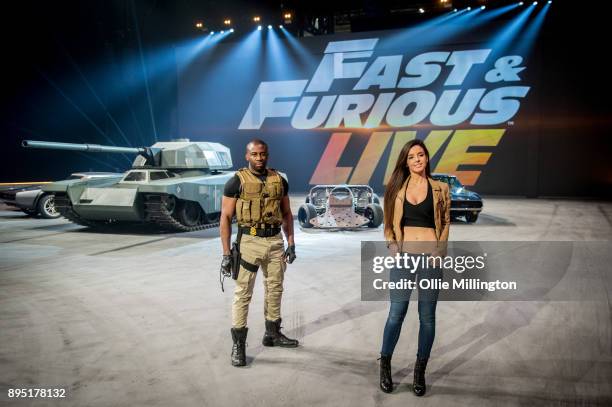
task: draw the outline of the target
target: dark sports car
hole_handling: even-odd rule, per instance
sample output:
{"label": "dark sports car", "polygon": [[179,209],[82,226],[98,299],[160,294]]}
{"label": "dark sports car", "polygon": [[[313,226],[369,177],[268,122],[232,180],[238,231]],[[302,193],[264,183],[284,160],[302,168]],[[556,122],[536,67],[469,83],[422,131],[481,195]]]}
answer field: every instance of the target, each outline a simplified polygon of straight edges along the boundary
{"label": "dark sports car", "polygon": [[[17,208],[31,216],[40,215],[40,217],[47,219],[52,219],[60,217],[60,213],[55,208],[54,195],[50,193],[42,191],[41,187],[44,183],[39,184],[23,185],[16,185],[4,190],[0,191],[0,201],[9,206]],[[82,173],[72,173],[68,179],[77,179],[84,180],[94,178],[120,177],[124,174],[103,172],[84,172]]]}
{"label": "dark sports car", "polygon": [[466,220],[469,223],[477,222],[476,221],[483,207],[483,201],[479,194],[476,193],[465,188],[457,178],[456,176],[448,174],[432,174],[432,178],[439,181],[445,182],[450,185],[451,203],[451,217],[456,218],[464,215]]}
{"label": "dark sports car", "polygon": [[32,216],[39,214],[44,218],[50,219],[59,217],[61,215],[55,210],[54,203],[54,198],[52,194],[43,194],[41,187],[44,184],[33,184],[29,185],[16,185],[0,191],[0,201],[9,206],[19,209],[25,213]]}

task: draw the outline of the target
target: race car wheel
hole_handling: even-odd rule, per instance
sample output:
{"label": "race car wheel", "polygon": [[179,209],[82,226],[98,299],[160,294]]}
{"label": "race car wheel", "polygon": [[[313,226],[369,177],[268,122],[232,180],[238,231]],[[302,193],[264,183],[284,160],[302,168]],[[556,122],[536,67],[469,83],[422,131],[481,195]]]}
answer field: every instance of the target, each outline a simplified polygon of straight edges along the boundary
{"label": "race car wheel", "polygon": [[54,195],[45,195],[40,198],[37,207],[38,211],[42,218],[49,219],[54,219],[60,217],[60,213],[56,210],[55,206],[55,202]]}
{"label": "race car wheel", "polygon": [[469,223],[474,223],[476,222],[478,218],[478,214],[470,213],[466,213],[465,218],[466,216],[466,221]]}
{"label": "race car wheel", "polygon": [[380,226],[383,222],[383,211],[382,207],[378,204],[369,204],[366,208],[364,214],[370,221],[367,225],[370,228],[376,228]]}
{"label": "race car wheel", "polygon": [[317,217],[316,208],[311,204],[308,203],[301,205],[298,211],[298,219],[299,223],[302,228],[311,228],[314,226],[310,222],[311,218],[312,219]]}

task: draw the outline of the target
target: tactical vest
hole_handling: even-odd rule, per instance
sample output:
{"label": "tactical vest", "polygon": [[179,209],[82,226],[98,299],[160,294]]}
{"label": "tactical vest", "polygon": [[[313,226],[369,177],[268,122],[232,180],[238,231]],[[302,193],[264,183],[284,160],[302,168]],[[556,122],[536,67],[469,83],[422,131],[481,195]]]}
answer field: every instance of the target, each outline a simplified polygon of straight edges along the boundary
{"label": "tactical vest", "polygon": [[267,177],[265,182],[262,181],[247,168],[242,168],[236,172],[241,184],[240,195],[237,201],[236,208],[236,214],[238,225],[252,227],[264,227],[264,224],[276,227],[282,224],[282,215],[280,203],[284,193],[282,180],[278,172],[272,169],[267,169]]}

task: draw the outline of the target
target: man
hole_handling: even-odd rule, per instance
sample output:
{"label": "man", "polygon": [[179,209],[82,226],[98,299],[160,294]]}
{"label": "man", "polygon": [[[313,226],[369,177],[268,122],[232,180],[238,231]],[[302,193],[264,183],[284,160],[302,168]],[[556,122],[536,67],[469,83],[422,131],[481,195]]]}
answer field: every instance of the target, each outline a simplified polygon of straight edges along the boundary
{"label": "man", "polygon": [[[248,310],[258,269],[260,266],[264,279],[265,296],[264,309],[266,331],[262,341],[264,346],[298,347],[298,340],[286,338],[280,331],[281,316],[280,309],[286,263],[292,263],[296,257],[294,240],[293,221],[288,195],[288,183],[277,171],[267,168],[268,154],[268,146],[263,140],[255,139],[246,145],[246,159],[249,167],[237,171],[235,176],[226,183],[222,203],[220,230],[223,252],[222,270],[226,273],[231,270],[232,262],[230,239],[231,239],[231,218],[236,215],[239,231],[240,267],[236,282],[232,311],[232,324],[231,333],[233,341],[231,360],[233,366],[246,366],[245,343],[248,330],[247,325]],[[288,243],[286,251],[281,233],[281,224]]]}

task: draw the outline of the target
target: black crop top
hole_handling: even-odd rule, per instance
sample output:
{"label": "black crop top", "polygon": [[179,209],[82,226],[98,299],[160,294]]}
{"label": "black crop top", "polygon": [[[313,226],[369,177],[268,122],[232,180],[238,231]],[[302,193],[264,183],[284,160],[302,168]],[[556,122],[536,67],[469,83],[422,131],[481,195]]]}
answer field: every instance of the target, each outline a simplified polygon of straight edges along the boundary
{"label": "black crop top", "polygon": [[428,185],[426,198],[418,204],[414,205],[412,204],[404,197],[403,213],[401,225],[403,227],[410,226],[430,228],[435,229],[433,202],[433,197],[431,185],[428,181]]}

